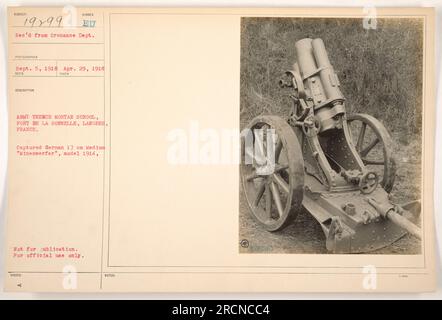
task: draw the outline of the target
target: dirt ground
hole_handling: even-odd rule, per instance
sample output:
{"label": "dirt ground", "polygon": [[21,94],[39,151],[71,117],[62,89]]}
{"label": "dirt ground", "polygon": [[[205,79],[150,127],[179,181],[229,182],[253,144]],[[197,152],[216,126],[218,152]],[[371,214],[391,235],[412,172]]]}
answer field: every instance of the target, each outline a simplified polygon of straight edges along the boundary
{"label": "dirt ground", "polygon": [[[395,153],[397,160],[396,180],[392,192],[392,201],[399,204],[415,200],[420,198],[421,163],[420,159],[421,151],[422,111],[423,25],[414,19],[379,19],[376,31],[372,32],[363,29],[360,19],[276,18],[251,17],[241,19],[241,50],[240,125],[243,129],[252,119],[259,115],[275,115],[287,117],[294,102],[289,97],[290,89],[280,87],[277,83],[284,71],[291,69],[296,59],[295,42],[306,37],[321,38],[324,42],[328,55],[341,84],[341,89],[346,101],[346,113],[364,113],[374,116],[389,130],[396,145]],[[240,252],[257,253],[327,253],[325,246],[325,237],[320,226],[308,212],[301,212],[293,223],[283,230],[275,233],[267,232],[257,224],[251,214],[241,189],[240,194],[240,228],[239,232]],[[390,245],[375,252],[382,254],[420,254],[421,245],[419,240],[407,235]]]}
{"label": "dirt ground", "polygon": [[[240,189],[239,244],[240,253],[328,253],[325,247],[325,236],[318,222],[307,212],[303,210],[298,215],[295,221],[285,229],[277,232],[269,232],[260,227],[254,219],[247,204],[241,185]],[[398,168],[395,183],[392,192],[392,199],[394,203],[400,204],[420,198],[420,188],[421,168],[419,156],[420,154],[420,142],[414,139],[409,145],[401,145],[397,144],[396,151],[396,156]],[[396,242],[387,247],[374,251],[373,254],[419,254],[421,251],[421,244],[419,240],[407,234]],[[393,136],[393,140],[398,141],[398,137]]]}

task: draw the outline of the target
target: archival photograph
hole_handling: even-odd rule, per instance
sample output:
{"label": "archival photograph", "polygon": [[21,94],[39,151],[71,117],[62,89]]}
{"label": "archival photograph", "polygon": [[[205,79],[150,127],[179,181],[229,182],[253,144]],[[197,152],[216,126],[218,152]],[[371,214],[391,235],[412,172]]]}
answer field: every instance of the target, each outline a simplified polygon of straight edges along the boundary
{"label": "archival photograph", "polygon": [[424,47],[423,18],[382,18],[369,20],[357,18],[300,18],[244,17],[241,21],[241,62],[240,107],[241,149],[239,211],[239,253],[250,254],[390,254],[415,255],[422,252],[422,227],[421,202],[423,82],[425,71],[423,67]]}

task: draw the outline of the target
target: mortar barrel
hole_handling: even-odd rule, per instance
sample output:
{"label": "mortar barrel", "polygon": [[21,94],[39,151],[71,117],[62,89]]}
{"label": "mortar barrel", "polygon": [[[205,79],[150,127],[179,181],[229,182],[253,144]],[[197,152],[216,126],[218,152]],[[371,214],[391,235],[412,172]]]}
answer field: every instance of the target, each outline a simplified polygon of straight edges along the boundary
{"label": "mortar barrel", "polygon": [[308,38],[300,40],[295,43],[295,48],[296,58],[301,74],[303,78],[307,75],[314,73],[317,68],[315,60],[313,53],[312,43],[312,39]]}
{"label": "mortar barrel", "polygon": [[319,38],[312,40],[312,43],[313,53],[316,60],[317,65],[319,68],[331,66],[325,46],[323,40]]}
{"label": "mortar barrel", "polygon": [[404,217],[393,210],[389,210],[386,214],[386,217],[395,224],[404,229],[408,232],[416,237],[416,238],[421,239],[422,237],[420,228]]}
{"label": "mortar barrel", "polygon": [[333,68],[330,63],[328,56],[323,40],[318,38],[312,41],[312,45],[314,57],[317,65],[319,69],[323,69],[319,73],[321,80],[322,85],[324,89],[326,95],[328,99],[332,100],[339,99],[343,99],[343,96],[339,88],[339,81],[335,73]]}

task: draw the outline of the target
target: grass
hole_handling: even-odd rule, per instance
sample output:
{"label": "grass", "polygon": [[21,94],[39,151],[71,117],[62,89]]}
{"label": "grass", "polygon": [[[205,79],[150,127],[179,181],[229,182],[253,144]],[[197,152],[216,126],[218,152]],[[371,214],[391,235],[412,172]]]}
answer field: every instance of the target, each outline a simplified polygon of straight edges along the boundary
{"label": "grass", "polygon": [[[241,109],[240,119],[242,128],[257,115],[270,114],[286,117],[292,106],[288,89],[279,89],[278,82],[284,71],[291,69],[295,61],[294,42],[307,37],[323,39],[331,62],[340,80],[341,90],[346,98],[346,109],[348,113],[367,113],[379,119],[390,132],[395,143],[395,153],[398,163],[395,185],[392,191],[393,202],[402,203],[420,198],[421,168],[421,137],[422,125],[423,19],[378,19],[376,31],[363,29],[362,19],[292,18],[243,18],[241,26]],[[297,218],[295,222],[279,233],[270,233],[259,228],[251,217],[241,192],[240,211],[240,239],[247,239],[250,243],[250,248],[240,248],[240,252],[319,253],[326,253],[323,234],[318,223],[307,212],[302,212]],[[408,235],[391,245],[376,252],[385,253],[415,254],[420,252],[420,242]]]}
{"label": "grass", "polygon": [[291,107],[288,89],[279,89],[278,82],[284,71],[291,69],[295,60],[294,43],[303,38],[323,38],[331,62],[341,82],[341,89],[346,99],[347,112],[361,112],[371,114],[386,124],[391,133],[399,133],[400,143],[408,144],[421,134],[422,112],[423,19],[377,19],[377,29],[363,29],[362,19],[298,18],[243,18],[241,26],[241,125],[243,126],[254,117],[260,114],[273,114],[287,116]]}

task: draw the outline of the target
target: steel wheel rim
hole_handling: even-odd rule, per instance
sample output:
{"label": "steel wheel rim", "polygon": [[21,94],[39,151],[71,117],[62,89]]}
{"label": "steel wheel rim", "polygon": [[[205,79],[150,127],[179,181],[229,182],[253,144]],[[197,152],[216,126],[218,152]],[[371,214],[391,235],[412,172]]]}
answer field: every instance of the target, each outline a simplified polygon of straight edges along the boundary
{"label": "steel wheel rim", "polygon": [[[243,189],[245,193],[247,201],[255,219],[269,231],[276,231],[287,225],[287,224],[295,215],[300,208],[302,197],[295,202],[294,196],[299,199],[300,187],[300,182],[303,187],[303,176],[301,181],[294,181],[299,173],[299,166],[293,166],[293,161],[290,161],[290,153],[292,148],[289,147],[289,142],[280,128],[269,123],[268,119],[273,117],[270,116],[257,119],[248,127],[252,130],[253,138],[256,140],[255,129],[274,129],[277,136],[275,140],[275,170],[271,173],[267,175],[262,175],[256,174],[257,168],[256,164],[241,164],[241,174]],[[243,159],[245,155],[245,140],[242,138],[241,147]],[[278,145],[281,146],[278,158]],[[296,140],[293,131],[291,132]],[[284,122],[290,129],[289,125]],[[302,169],[303,171],[303,164],[301,164]]]}
{"label": "steel wheel rim", "polygon": [[[361,126],[358,137],[353,137],[353,142],[355,143],[355,147],[362,160],[365,165],[370,165],[374,166],[381,165],[383,166],[382,175],[382,181],[380,181],[381,186],[388,192],[391,191],[394,183],[396,170],[396,161],[393,154],[393,142],[388,132],[382,123],[372,116],[365,114],[353,114],[348,116],[347,121],[350,125],[353,122],[357,121],[361,122]],[[372,130],[377,139],[368,143],[365,147],[361,148],[361,133],[368,128]],[[383,157],[382,161],[370,159],[367,157],[378,144],[381,144]]]}

